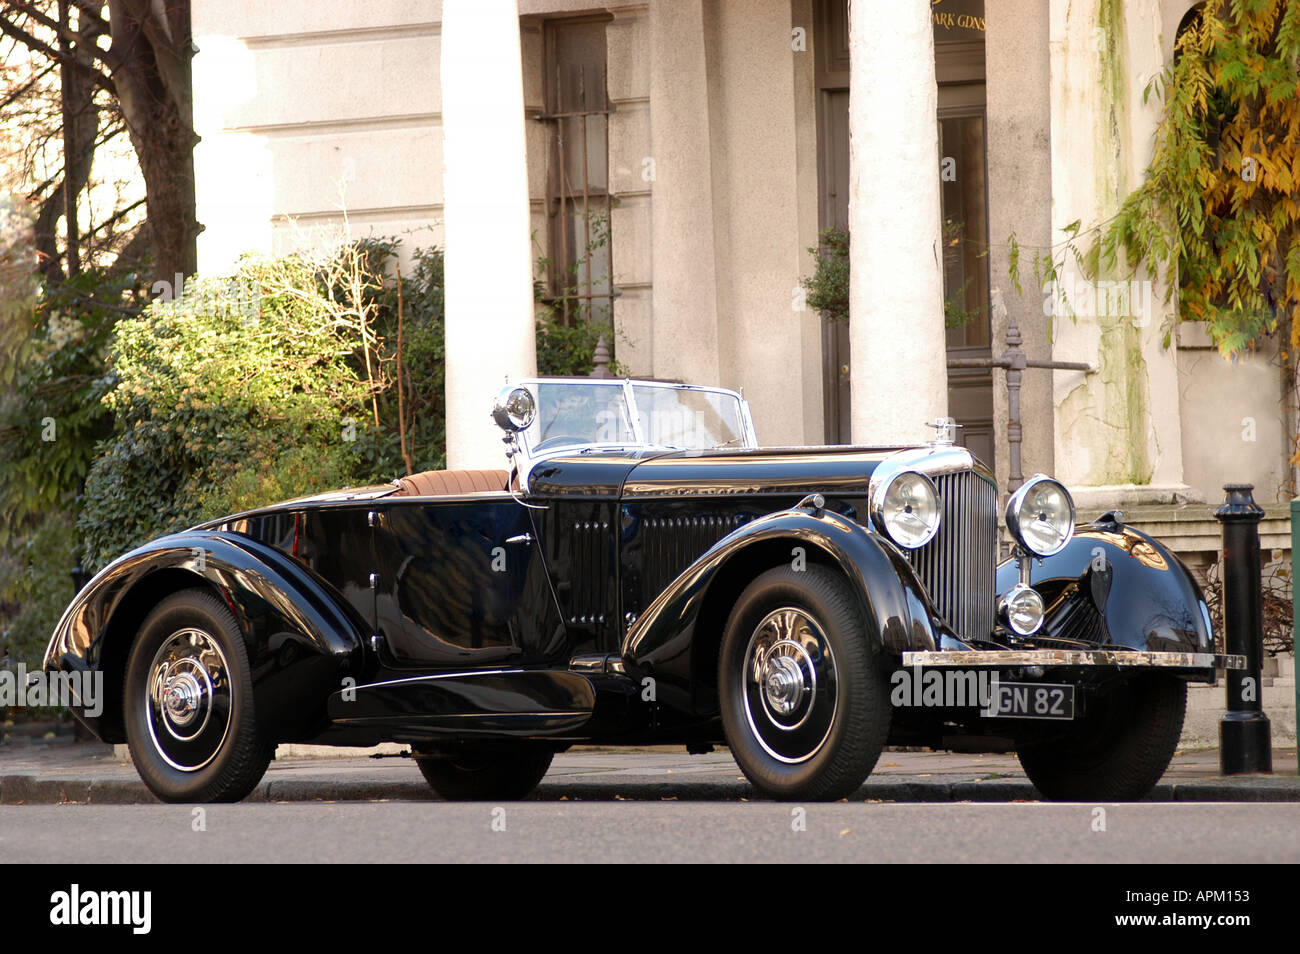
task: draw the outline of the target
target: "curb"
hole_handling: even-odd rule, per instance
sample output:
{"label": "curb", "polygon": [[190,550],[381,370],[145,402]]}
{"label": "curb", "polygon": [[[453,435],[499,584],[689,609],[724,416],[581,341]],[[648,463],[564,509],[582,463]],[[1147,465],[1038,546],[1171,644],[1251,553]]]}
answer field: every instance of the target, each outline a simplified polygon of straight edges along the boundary
{"label": "curb", "polygon": [[[99,805],[161,804],[140,781],[56,779],[17,774],[0,776],[0,805],[94,804]],[[658,800],[713,801],[756,800],[752,788],[746,783],[635,783],[615,789],[614,784],[566,784],[560,779],[542,785],[529,801],[639,801]],[[960,781],[869,781],[853,796],[853,800],[911,803],[1042,801],[1041,796],[1027,780]],[[312,802],[440,801],[423,782],[391,782],[272,779],[261,781],[245,802]],[[1245,776],[1234,779],[1213,779],[1159,784],[1144,802],[1300,802],[1300,777]]]}

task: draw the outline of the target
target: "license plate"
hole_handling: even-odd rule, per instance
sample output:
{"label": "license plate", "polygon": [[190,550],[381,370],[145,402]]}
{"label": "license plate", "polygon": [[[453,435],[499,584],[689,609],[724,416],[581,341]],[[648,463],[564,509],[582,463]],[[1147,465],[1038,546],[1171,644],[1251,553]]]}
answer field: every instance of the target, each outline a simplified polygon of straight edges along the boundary
{"label": "license plate", "polygon": [[1074,716],[1074,685],[1065,684],[998,682],[997,691],[988,708],[980,713],[987,718],[994,718],[1072,720]]}

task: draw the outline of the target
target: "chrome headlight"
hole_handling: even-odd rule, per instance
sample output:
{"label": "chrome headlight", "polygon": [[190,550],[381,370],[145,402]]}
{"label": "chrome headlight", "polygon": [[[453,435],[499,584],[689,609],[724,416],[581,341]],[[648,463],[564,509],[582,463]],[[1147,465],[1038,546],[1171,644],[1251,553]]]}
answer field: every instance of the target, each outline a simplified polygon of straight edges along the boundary
{"label": "chrome headlight", "polygon": [[938,494],[930,478],[916,471],[904,470],[893,475],[873,489],[871,503],[872,513],[877,523],[896,544],[911,549],[919,548],[929,542],[938,530],[940,519],[940,508]]}
{"label": "chrome headlight", "polygon": [[1034,555],[1044,557],[1060,552],[1069,542],[1074,532],[1075,510],[1072,499],[1064,486],[1057,481],[1040,474],[1032,477],[1009,498],[1006,511],[1006,526],[1017,543]]}
{"label": "chrome headlight", "polygon": [[511,434],[527,429],[531,424],[536,414],[536,402],[531,392],[527,388],[507,386],[499,394],[493,407],[492,416],[499,427]]}

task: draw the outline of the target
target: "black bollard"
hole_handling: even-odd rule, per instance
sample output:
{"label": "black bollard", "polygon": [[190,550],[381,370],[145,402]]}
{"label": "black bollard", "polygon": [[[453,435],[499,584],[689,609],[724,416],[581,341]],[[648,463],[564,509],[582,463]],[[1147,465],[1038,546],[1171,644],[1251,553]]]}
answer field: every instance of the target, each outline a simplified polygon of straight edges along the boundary
{"label": "black bollard", "polygon": [[1262,709],[1262,603],[1261,564],[1258,525],[1265,512],[1252,499],[1253,484],[1226,484],[1226,500],[1214,513],[1223,526],[1222,573],[1225,653],[1245,656],[1247,665],[1245,670],[1228,670],[1226,674],[1226,711],[1220,722],[1221,774],[1272,773],[1270,723]]}

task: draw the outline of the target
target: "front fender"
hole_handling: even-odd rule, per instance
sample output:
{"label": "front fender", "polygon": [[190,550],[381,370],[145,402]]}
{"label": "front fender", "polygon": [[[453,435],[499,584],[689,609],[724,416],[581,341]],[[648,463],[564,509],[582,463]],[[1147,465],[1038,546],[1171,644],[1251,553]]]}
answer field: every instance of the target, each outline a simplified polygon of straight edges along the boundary
{"label": "front fender", "polygon": [[340,679],[358,669],[368,627],[351,606],[326,582],[282,552],[244,536],[228,532],[192,530],[157,539],[121,557],[100,571],[74,598],[57,625],[44,658],[45,670],[103,673],[100,712],[93,713],[84,705],[73,706],[74,714],[104,742],[125,741],[122,723],[121,688],[130,645],[148,611],[168,594],[192,586],[206,586],[221,595],[240,623],[251,664],[259,725],[276,742],[311,737],[326,725],[325,701]]}
{"label": "front fender", "polygon": [[794,548],[803,547],[810,562],[817,558],[814,549],[842,571],[861,601],[868,637],[878,650],[891,653],[938,648],[939,636],[932,620],[936,615],[907,561],[891,546],[853,520],[829,510],[817,512],[798,508],[770,514],[749,522],[721,539],[660,593],[628,630],[621,647],[623,665],[638,679],[653,674],[658,704],[700,715],[713,708],[714,692],[699,692],[707,674],[712,672],[726,619],[741,590],[762,571],[796,558]]}
{"label": "front fender", "polygon": [[[1063,552],[1031,563],[1030,582],[1044,598],[1048,611],[1043,631],[1049,637],[1156,652],[1214,653],[1214,640],[1210,619],[1200,587],[1186,566],[1161,543],[1131,526],[1101,522],[1080,528]],[[1000,564],[996,577],[999,596],[1018,580],[1015,560]]]}

